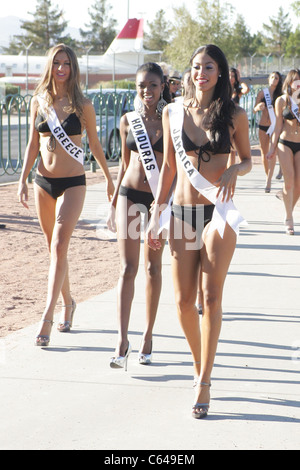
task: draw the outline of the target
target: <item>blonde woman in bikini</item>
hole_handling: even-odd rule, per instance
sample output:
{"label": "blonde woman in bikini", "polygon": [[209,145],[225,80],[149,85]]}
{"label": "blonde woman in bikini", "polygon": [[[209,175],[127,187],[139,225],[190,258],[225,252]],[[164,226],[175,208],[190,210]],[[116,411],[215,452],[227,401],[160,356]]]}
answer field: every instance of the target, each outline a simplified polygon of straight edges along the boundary
{"label": "blonde woman in bikini", "polygon": [[[81,145],[82,131],[86,129],[92,153],[103,170],[106,179],[108,200],[113,196],[114,188],[102,148],[97,136],[95,111],[91,102],[84,98],[80,86],[80,77],[77,59],[72,49],[62,43],[50,49],[44,73],[31,102],[31,122],[29,142],[26,149],[23,167],[18,189],[19,201],[27,208],[28,195],[27,178],[40,151],[41,158],[38,165],[34,187],[36,208],[40,224],[45,237],[50,254],[50,265],[48,281],[48,292],[46,304],[39,330],[35,342],[36,346],[49,346],[50,334],[53,322],[54,309],[61,293],[63,306],[61,318],[57,328],[61,332],[69,332],[71,327],[76,304],[71,295],[69,280],[67,254],[71,237],[83,207],[86,189],[85,173]],[[56,115],[57,121],[52,134],[49,115]]]}

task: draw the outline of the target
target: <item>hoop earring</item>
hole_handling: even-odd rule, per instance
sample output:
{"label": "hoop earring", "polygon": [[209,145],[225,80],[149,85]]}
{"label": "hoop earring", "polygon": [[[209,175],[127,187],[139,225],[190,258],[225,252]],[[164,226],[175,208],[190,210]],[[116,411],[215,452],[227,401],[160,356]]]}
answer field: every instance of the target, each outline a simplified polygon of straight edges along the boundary
{"label": "hoop earring", "polygon": [[141,116],[144,116],[145,112],[145,110],[144,106],[142,102],[138,96],[136,96],[134,100],[134,108],[137,113]]}
{"label": "hoop earring", "polygon": [[163,92],[161,92],[161,97],[157,104],[156,113],[160,116],[158,117],[162,117],[162,113],[164,108],[167,104],[168,103],[164,100],[163,96]]}

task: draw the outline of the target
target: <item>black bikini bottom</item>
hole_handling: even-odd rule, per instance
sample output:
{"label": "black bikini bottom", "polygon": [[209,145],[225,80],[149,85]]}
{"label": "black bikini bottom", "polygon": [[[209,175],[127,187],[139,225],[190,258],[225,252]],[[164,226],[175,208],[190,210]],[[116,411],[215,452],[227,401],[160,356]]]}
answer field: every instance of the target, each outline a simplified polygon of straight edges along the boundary
{"label": "black bikini bottom", "polygon": [[121,185],[119,191],[119,195],[127,197],[130,201],[137,205],[140,211],[140,212],[147,213],[149,212],[151,205],[154,199],[153,195],[151,192],[147,192],[138,190],[131,188],[126,187]]}
{"label": "black bikini bottom", "polygon": [[67,189],[71,187],[86,185],[86,178],[85,174],[77,176],[71,177],[57,178],[53,178],[45,177],[37,173],[35,177],[35,183],[40,187],[46,191],[52,198],[56,199],[62,195],[65,191]]}
{"label": "black bikini bottom", "polygon": [[285,146],[289,148],[290,148],[294,155],[299,151],[300,151],[300,142],[293,142],[289,141],[279,138],[279,140],[278,142],[283,144]]}
{"label": "black bikini bottom", "polygon": [[196,231],[198,227],[203,229],[212,219],[213,213],[215,207],[213,204],[209,205],[187,206],[181,206],[176,204],[172,204],[172,215],[176,218],[186,222],[190,224]]}
{"label": "black bikini bottom", "polygon": [[267,126],[259,125],[259,129],[264,132],[267,132],[270,126]]}

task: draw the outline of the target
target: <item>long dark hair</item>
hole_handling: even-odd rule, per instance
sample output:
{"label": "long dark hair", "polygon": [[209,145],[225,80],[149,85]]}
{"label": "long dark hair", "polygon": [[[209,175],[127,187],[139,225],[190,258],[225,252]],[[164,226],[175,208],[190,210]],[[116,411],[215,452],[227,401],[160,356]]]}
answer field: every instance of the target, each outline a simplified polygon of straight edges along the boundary
{"label": "long dark hair", "polygon": [[[300,70],[298,69],[293,69],[288,72],[288,73],[286,77],[282,88],[284,93],[286,94],[286,100],[289,107],[291,107],[291,102],[292,90],[291,85],[294,81],[299,80],[300,76]],[[300,93],[299,92],[297,99],[299,99],[299,97]]]}
{"label": "long dark hair", "polygon": [[142,65],[137,69],[136,76],[140,73],[143,72],[152,73],[156,75],[160,78],[162,84],[165,84],[165,86],[163,92],[163,97],[167,103],[171,103],[172,99],[170,93],[169,88],[166,84],[166,82],[164,74],[162,69],[157,63],[153,62],[148,62]]}
{"label": "long dark hair", "polygon": [[[231,98],[232,89],[230,83],[228,62],[224,54],[219,47],[211,44],[207,44],[196,49],[191,58],[190,63],[192,65],[193,59],[200,53],[206,53],[218,64],[219,70],[219,77],[214,92],[211,103],[208,110],[205,114],[202,123],[204,128],[209,132],[211,145],[214,153],[223,153],[225,149],[230,149],[231,142],[229,130],[229,127],[233,127],[233,116],[235,108],[235,105]],[[193,95],[195,98],[195,88],[193,85]]]}
{"label": "long dark hair", "polygon": [[233,73],[234,75],[234,83],[232,87],[232,98],[235,103],[239,104],[240,99],[239,95],[240,95],[242,89],[240,83],[237,71],[237,69],[233,67],[230,68],[230,73]]}
{"label": "long dark hair", "polygon": [[275,102],[278,97],[282,95],[282,90],[283,82],[282,75],[277,71],[273,71],[269,76],[269,78],[272,74],[276,74],[279,78],[278,84],[277,85],[275,89],[273,95],[272,104],[274,107]]}

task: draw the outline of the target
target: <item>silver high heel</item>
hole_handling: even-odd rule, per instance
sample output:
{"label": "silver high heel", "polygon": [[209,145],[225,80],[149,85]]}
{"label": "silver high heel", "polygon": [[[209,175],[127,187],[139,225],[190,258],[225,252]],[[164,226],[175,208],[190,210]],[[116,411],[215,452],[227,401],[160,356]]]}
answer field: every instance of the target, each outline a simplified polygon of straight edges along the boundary
{"label": "silver high heel", "polygon": [[71,320],[69,321],[59,322],[57,328],[58,331],[61,332],[70,332],[73,323],[73,319],[75,311],[77,306],[75,300],[72,299],[72,304],[62,306],[63,308],[72,307],[71,316]]}
{"label": "silver high heel", "polygon": [[[50,335],[37,335],[35,339],[35,346],[41,347],[45,347],[49,346],[50,340]],[[53,321],[47,320],[43,320],[40,322],[45,323],[50,323],[52,329]]]}
{"label": "silver high heel", "polygon": [[146,354],[141,352],[139,352],[138,358],[139,364],[143,365],[147,365],[151,364],[152,360],[152,339],[151,342],[151,350],[150,354]]}
{"label": "silver high heel", "polygon": [[124,368],[126,372],[127,370],[127,368],[128,358],[132,350],[130,343],[128,343],[128,347],[126,351],[125,356],[112,357],[110,361],[110,367],[113,368]]}
{"label": "silver high heel", "polygon": [[[194,404],[192,410],[192,417],[196,419],[202,419],[207,417],[209,408],[209,403],[200,403],[198,402]],[[206,386],[211,387],[211,383],[199,382],[198,381],[197,386],[203,387]]]}

